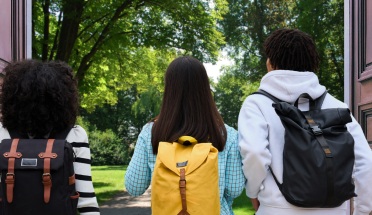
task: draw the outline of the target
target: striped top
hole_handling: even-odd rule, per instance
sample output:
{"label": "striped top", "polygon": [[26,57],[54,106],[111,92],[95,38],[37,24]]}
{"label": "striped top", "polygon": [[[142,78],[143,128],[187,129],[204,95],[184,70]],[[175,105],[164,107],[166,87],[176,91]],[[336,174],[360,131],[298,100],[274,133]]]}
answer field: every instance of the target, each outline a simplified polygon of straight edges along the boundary
{"label": "striped top", "polygon": [[[79,126],[74,126],[69,133],[66,140],[72,144],[75,155],[74,170],[76,179],[75,184],[77,192],[79,192],[80,196],[78,202],[78,210],[81,215],[100,215],[99,208],[95,194],[91,174],[91,159],[90,150],[88,142],[88,138],[87,134],[83,128]],[[0,123],[0,142],[4,139],[9,139],[10,137],[9,133]]]}
{"label": "striped top", "polygon": [[[238,132],[233,128],[225,125],[227,132],[227,138],[225,147],[223,151],[218,153],[219,188],[220,196],[220,215],[233,215],[232,205],[234,198],[238,197],[244,189],[245,179],[242,168],[242,164],[238,144]],[[138,137],[133,156],[126,171],[125,178],[125,187],[129,194],[136,196],[142,195],[151,184],[151,177],[153,172],[156,159],[156,155],[153,154],[152,150],[151,137],[152,123],[148,123],[143,128]]]}

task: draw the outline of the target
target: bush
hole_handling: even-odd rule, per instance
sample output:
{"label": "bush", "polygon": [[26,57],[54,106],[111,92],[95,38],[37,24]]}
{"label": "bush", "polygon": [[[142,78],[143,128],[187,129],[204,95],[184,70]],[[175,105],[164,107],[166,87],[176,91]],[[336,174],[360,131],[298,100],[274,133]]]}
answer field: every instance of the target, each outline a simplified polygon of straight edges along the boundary
{"label": "bush", "polygon": [[118,137],[114,132],[110,130],[102,131],[95,130],[89,132],[89,141],[91,150],[92,158],[92,165],[122,165],[128,163],[128,150],[123,141],[123,140]]}

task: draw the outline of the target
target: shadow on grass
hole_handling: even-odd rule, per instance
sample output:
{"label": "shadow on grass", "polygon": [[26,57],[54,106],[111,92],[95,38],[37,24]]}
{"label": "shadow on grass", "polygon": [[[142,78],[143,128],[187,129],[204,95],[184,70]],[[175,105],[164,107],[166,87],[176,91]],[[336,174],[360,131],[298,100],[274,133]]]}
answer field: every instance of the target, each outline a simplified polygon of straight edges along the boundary
{"label": "shadow on grass", "polygon": [[111,191],[106,191],[102,192],[98,195],[96,196],[97,198],[98,203],[101,204],[109,200],[110,200],[116,195],[124,191],[120,190],[113,190]]}
{"label": "shadow on grass", "polygon": [[94,188],[107,187],[111,185],[111,183],[101,182],[94,182],[93,180],[93,184]]}

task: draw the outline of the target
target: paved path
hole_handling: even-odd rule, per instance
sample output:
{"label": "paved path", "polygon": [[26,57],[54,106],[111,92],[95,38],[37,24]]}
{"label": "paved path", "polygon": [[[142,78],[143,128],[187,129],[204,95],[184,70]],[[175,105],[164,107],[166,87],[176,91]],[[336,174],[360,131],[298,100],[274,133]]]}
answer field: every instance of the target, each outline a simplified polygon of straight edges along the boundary
{"label": "paved path", "polygon": [[106,202],[100,205],[100,207],[101,215],[151,215],[151,198],[150,196],[151,190],[149,189],[142,195],[138,197],[134,197],[130,196],[127,192],[124,191],[115,196],[113,199]]}

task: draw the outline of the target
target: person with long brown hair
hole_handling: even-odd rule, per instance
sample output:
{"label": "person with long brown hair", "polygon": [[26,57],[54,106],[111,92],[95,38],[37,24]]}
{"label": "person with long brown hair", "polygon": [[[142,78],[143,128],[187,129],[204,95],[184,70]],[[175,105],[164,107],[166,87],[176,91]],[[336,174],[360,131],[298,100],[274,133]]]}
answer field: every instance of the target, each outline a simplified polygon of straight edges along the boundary
{"label": "person with long brown hair", "polygon": [[221,210],[221,214],[228,215],[233,214],[232,207],[233,199],[239,196],[244,187],[245,179],[242,170],[241,158],[239,152],[237,130],[224,124],[223,120],[215,104],[210,87],[209,80],[205,69],[202,63],[198,60],[189,56],[185,56],[174,59],[168,67],[165,76],[165,87],[160,114],[151,122],[145,125],[139,135],[135,148],[134,154],[127,169],[125,177],[125,186],[127,191],[132,195],[136,196],[141,195],[146,191],[150,184],[159,144],[160,141],[173,142],[177,140],[180,136],[192,136],[200,142],[210,142],[219,151],[218,156],[219,183]]}

